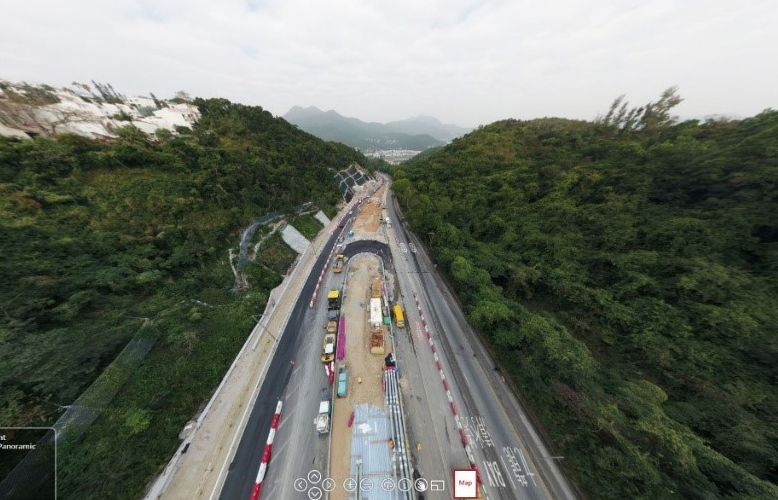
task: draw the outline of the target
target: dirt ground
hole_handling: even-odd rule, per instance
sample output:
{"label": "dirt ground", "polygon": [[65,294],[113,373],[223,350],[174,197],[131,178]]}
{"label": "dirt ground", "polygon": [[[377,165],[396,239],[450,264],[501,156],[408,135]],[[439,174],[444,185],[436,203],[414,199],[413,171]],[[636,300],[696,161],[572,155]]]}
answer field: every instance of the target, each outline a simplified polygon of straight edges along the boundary
{"label": "dirt ground", "polygon": [[380,226],[382,213],[381,202],[386,187],[382,187],[362,206],[358,213],[353,225],[353,229],[355,237],[374,237],[378,231]]}
{"label": "dirt ground", "polygon": [[[348,394],[346,398],[336,398],[334,405],[334,415],[331,433],[332,445],[330,475],[339,486],[349,475],[351,441],[351,429],[347,426],[355,404],[370,403],[383,409],[384,403],[383,380],[382,381],[384,356],[370,354],[368,318],[371,280],[380,275],[380,263],[376,257],[364,255],[354,257],[349,263],[349,271],[345,298],[341,311],[346,317],[346,353],[344,362],[349,368],[348,385]],[[339,487],[329,495],[331,500],[346,500],[346,492]],[[385,349],[387,353],[393,348],[387,334]],[[360,377],[362,382],[357,382]]]}

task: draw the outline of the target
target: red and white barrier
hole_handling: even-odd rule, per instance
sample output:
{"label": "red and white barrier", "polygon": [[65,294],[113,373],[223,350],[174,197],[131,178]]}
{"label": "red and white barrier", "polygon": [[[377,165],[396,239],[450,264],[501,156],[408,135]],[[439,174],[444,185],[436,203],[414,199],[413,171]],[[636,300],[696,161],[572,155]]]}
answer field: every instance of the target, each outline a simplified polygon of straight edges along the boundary
{"label": "red and white barrier", "polygon": [[454,416],[456,425],[464,448],[470,462],[471,468],[476,471],[477,482],[481,482],[478,468],[476,462],[466,435],[451,392],[450,387],[445,375],[441,361],[439,357],[430,332],[429,327],[425,319],[418,297],[415,297],[415,301],[420,318],[426,334],[427,339],[447,397],[451,411]]}
{"label": "red and white barrier", "polygon": [[327,375],[330,384],[331,386],[334,382],[334,373],[335,375],[334,366],[334,362],[330,362],[325,364],[325,371]]}
{"label": "red and white barrier", "polygon": [[266,473],[271,454],[273,441],[280,417],[282,406],[282,401],[278,400],[276,410],[272,419],[269,433],[259,469],[251,496],[249,500],[258,500],[261,489],[262,483]]}

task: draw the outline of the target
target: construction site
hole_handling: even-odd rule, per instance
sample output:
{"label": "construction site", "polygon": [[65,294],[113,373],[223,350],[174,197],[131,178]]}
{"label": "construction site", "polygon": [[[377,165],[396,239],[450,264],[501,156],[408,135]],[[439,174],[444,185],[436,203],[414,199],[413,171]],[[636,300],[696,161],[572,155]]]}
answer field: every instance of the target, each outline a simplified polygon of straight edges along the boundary
{"label": "construction site", "polygon": [[[337,358],[329,370],[334,394],[330,435],[331,444],[329,476],[341,486],[348,477],[354,479],[354,491],[338,487],[328,496],[332,500],[382,500],[411,498],[412,492],[396,488],[402,478],[409,487],[411,475],[399,386],[393,355],[390,292],[391,282],[387,283],[384,264],[375,253],[359,253],[346,260],[336,255],[334,273],[346,269],[339,312]],[[382,221],[382,189],[359,208],[352,227],[354,239],[385,239],[379,234]]]}

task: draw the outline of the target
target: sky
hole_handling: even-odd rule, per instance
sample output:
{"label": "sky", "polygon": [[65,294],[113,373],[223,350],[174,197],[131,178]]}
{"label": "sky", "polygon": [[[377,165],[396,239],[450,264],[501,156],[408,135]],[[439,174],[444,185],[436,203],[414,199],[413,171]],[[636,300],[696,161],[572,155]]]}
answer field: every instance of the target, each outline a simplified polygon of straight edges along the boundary
{"label": "sky", "polygon": [[657,100],[663,89],[676,84],[684,101],[674,111],[683,118],[723,113],[748,117],[778,105],[778,2],[771,0],[587,0],[503,0],[43,0],[0,0],[0,78],[57,85],[92,81],[108,83],[125,96],[153,93],[164,99],[183,89],[193,96],[220,97],[245,104],[259,105],[278,116],[294,105],[315,106],[367,121],[386,122],[424,114],[448,123],[471,127],[507,118],[527,119],[550,116],[589,120],[607,111],[612,101],[623,93],[634,107]]}

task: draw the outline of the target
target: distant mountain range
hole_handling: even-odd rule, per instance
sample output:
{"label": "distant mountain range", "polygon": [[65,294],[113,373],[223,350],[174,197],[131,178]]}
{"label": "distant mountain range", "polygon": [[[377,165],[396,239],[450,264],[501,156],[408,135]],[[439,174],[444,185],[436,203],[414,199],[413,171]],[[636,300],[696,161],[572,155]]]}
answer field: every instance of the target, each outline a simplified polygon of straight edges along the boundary
{"label": "distant mountain range", "polygon": [[312,106],[305,108],[295,105],[283,117],[287,121],[312,134],[325,140],[340,142],[365,152],[371,152],[385,150],[406,150],[421,151],[444,144],[455,138],[465,134],[471,130],[454,125],[443,124],[432,116],[419,116],[414,118],[386,123],[364,122],[356,118],[345,117],[332,110],[326,112]]}

